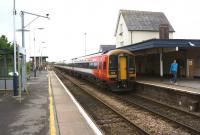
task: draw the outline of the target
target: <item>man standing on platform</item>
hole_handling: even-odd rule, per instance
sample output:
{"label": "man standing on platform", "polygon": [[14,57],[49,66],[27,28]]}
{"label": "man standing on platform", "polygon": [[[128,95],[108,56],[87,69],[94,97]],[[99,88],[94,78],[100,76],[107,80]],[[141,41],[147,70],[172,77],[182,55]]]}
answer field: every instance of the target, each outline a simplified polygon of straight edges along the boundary
{"label": "man standing on platform", "polygon": [[178,63],[176,63],[176,60],[174,60],[170,67],[170,74],[174,75],[173,76],[173,78],[169,81],[174,83],[177,84],[177,73],[178,67]]}

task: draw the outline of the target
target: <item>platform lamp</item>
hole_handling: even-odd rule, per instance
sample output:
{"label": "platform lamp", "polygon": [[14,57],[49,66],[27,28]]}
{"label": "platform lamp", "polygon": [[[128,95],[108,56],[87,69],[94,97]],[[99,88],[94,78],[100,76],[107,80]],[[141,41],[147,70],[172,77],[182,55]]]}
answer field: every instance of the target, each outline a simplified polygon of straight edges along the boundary
{"label": "platform lamp", "polygon": [[[43,48],[47,48],[46,47],[41,45],[40,48],[40,69],[42,70],[43,63],[41,62],[43,62],[43,58],[42,54]],[[45,44],[44,40],[43,42],[42,40],[41,44]]]}
{"label": "platform lamp", "polygon": [[[36,72],[37,72],[37,66],[36,66],[36,54],[35,51],[36,49],[35,49],[36,47],[35,47],[35,41],[37,40],[35,39],[35,31],[38,29],[38,30],[43,30],[44,28],[36,28],[34,29],[34,63],[33,64],[34,64],[33,71],[34,71],[34,77],[36,77],[36,75],[37,73]],[[39,58],[39,57],[38,57]],[[39,59],[38,60],[39,60]]]}

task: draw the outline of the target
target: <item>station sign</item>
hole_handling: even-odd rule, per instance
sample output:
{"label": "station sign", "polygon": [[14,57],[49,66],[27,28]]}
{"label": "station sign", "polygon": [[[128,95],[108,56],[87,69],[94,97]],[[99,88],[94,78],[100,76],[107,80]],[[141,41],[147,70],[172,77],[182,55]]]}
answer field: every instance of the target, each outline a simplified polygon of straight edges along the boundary
{"label": "station sign", "polygon": [[19,53],[25,55],[26,53],[26,49],[23,47],[18,46],[18,49]]}

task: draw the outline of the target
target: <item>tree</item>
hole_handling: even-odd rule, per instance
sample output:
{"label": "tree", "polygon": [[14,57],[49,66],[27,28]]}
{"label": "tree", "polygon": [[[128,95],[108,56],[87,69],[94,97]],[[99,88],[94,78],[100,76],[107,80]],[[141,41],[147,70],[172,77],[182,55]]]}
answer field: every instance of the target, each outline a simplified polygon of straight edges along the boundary
{"label": "tree", "polygon": [[0,38],[0,76],[4,76],[9,74],[7,73],[13,71],[13,49],[14,49],[13,45],[9,42],[8,41],[8,40],[5,35],[2,35]]}
{"label": "tree", "polygon": [[10,41],[9,43],[8,40],[5,35],[2,35],[0,38],[0,50],[5,50],[10,52],[13,51],[13,46]]}

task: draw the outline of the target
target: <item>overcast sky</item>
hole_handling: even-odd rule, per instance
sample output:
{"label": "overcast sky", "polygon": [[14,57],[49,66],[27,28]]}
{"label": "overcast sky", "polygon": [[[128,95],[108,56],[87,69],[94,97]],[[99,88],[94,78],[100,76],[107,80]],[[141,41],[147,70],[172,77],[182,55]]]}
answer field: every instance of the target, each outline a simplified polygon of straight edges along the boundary
{"label": "overcast sky", "polygon": [[[21,26],[20,11],[25,11],[42,15],[50,14],[50,20],[39,18],[28,27],[25,29],[30,29],[31,31],[26,33],[26,45],[28,56],[33,54],[33,42],[34,32],[35,30],[36,46],[36,55],[40,55],[38,53],[40,46],[47,47],[43,49],[43,55],[49,55],[49,61],[60,61],[84,55],[85,44],[84,33],[87,33],[86,41],[87,47],[87,54],[97,52],[99,49],[99,45],[104,44],[115,44],[115,40],[114,33],[117,21],[118,14],[120,9],[164,12],[170,22],[175,30],[174,38],[191,39],[200,39],[200,10],[199,6],[200,4],[199,0],[16,0],[16,8],[18,13],[16,17],[16,26],[19,30]],[[0,35],[6,35],[11,42],[13,39],[13,25],[12,16],[13,0],[0,0]],[[29,15],[25,15],[25,24],[29,23],[34,17]],[[17,43],[21,45],[21,37],[20,32],[17,32]],[[39,30],[35,28],[46,28],[43,30]]]}

